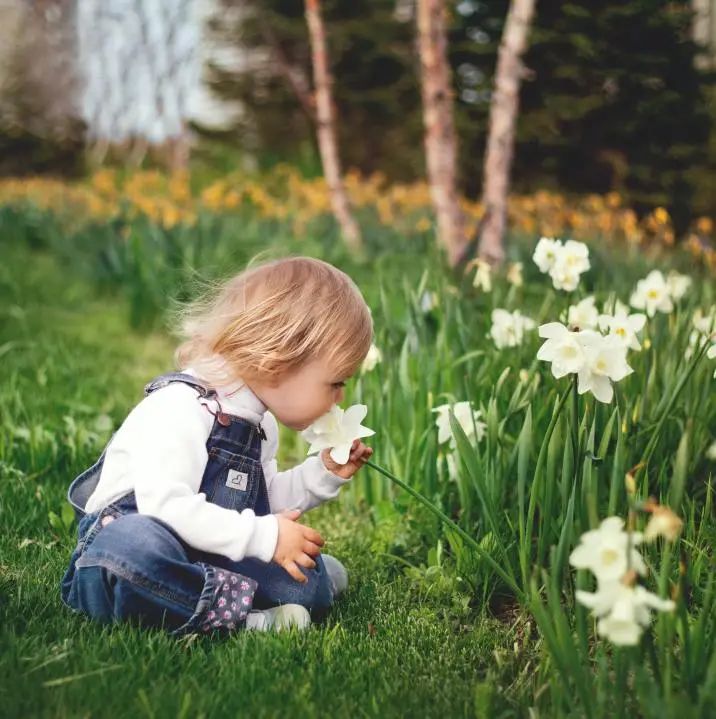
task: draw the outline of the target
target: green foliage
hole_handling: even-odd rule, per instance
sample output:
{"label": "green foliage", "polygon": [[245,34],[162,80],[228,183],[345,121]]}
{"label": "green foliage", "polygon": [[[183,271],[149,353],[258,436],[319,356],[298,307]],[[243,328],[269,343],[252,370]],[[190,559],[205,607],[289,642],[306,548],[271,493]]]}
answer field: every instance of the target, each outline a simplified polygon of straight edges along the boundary
{"label": "green foliage", "polygon": [[[484,294],[443,267],[439,254],[383,229],[369,234],[371,264],[353,264],[335,237],[316,228],[302,241],[275,223],[247,218],[245,225],[206,215],[192,235],[178,227],[166,232],[142,220],[63,235],[51,217],[31,210],[0,211],[5,265],[0,266],[0,350],[6,379],[0,390],[0,467],[3,477],[0,593],[1,664],[19,679],[26,714],[42,700],[29,690],[42,681],[74,708],[87,671],[115,672],[117,651],[130,666],[138,654],[180,668],[190,685],[179,694],[169,687],[166,706],[210,712],[212,703],[201,689],[202,661],[236,659],[232,652],[259,652],[275,672],[302,657],[307,687],[317,680],[306,664],[308,658],[344,662],[340,697],[374,681],[372,714],[430,706],[421,714],[474,712],[495,716],[523,715],[529,706],[545,716],[659,715],[659,711],[706,717],[712,709],[716,650],[713,568],[713,464],[704,456],[716,425],[712,372],[702,353],[685,360],[693,311],[716,302],[713,284],[700,276],[673,313],[648,320],[643,351],[628,356],[635,372],[618,383],[613,405],[575,394],[568,377],[557,381],[535,355],[540,342],[535,331],[520,346],[497,350],[488,335],[491,311],[497,307],[520,308],[538,323],[554,320],[577,298],[555,293],[530,266],[531,241],[512,245],[525,264],[525,285],[516,288],[496,274],[492,293]],[[235,272],[257,249],[312,254],[330,260],[354,277],[372,308],[382,361],[350,382],[347,403],[366,402],[375,460],[435,505],[460,531],[445,525],[410,494],[368,466],[341,492],[340,509],[327,525],[350,554],[349,568],[358,594],[326,631],[302,644],[255,645],[243,636],[227,648],[171,647],[161,636],[125,628],[101,636],[78,620],[68,630],[55,586],[72,545],[71,520],[63,505],[68,481],[93,460],[139,396],[142,383],[168,366],[174,344],[148,327],[164,324],[175,300],[192,296],[195,276],[209,279]],[[608,515],[627,513],[626,472],[636,466],[636,502],[650,495],[673,506],[686,521],[680,545],[651,545],[643,552],[651,570],[646,586],[663,596],[678,592],[678,611],[658,617],[634,650],[616,649],[594,635],[591,619],[574,600],[574,588],[590,589],[585,576],[573,573],[567,559],[580,534]],[[593,267],[585,278],[600,302],[613,290],[623,302],[648,265],[644,256],[593,246]],[[434,407],[466,399],[480,410],[485,436],[450,417],[455,446],[437,443]],[[407,671],[423,677],[415,655],[432,660],[431,683],[412,688],[420,698],[394,704]],[[157,707],[155,690],[142,686],[143,695],[132,689],[135,704],[146,712]],[[336,696],[335,688],[319,682],[300,702]],[[457,692],[424,693],[443,677]],[[38,620],[51,621],[50,650],[37,649],[47,636]],[[34,656],[35,676],[23,674],[21,656]],[[429,310],[423,304],[425,291],[434,293],[438,303]],[[30,580],[25,566],[45,569],[39,580]],[[27,619],[21,601],[29,595],[35,613]],[[302,448],[288,443],[285,456],[300,457]],[[93,692],[84,706],[103,706]],[[673,263],[684,268],[688,259],[674,253]],[[83,661],[78,642],[97,662]],[[263,672],[258,685],[271,686]]]}
{"label": "green foliage", "polygon": [[[566,3],[538,3],[525,64],[529,71],[522,85],[513,177],[516,189],[527,192],[545,186],[577,193],[618,191],[640,212],[658,206],[667,206],[680,234],[693,214],[714,214],[716,153],[703,151],[706,143],[716,137],[716,111],[708,96],[715,77],[694,67],[697,48],[690,40],[691,2],[658,0],[623,3],[576,0]],[[395,0],[377,0],[346,3],[328,0],[322,4],[334,82],[333,91],[338,112],[340,151],[345,165],[369,172],[380,170],[394,179],[411,179],[424,175],[422,115],[414,21],[398,19]],[[310,83],[312,72],[302,3],[295,0],[244,3],[245,12],[235,25],[217,20],[216,30],[223,38],[236,39],[249,50],[275,52],[266,72],[216,73],[215,86],[219,94],[240,99],[247,110],[243,125],[236,129],[235,142],[258,153],[264,163],[293,158],[311,174],[319,172],[313,127],[280,70],[275,49]],[[449,16],[449,54],[452,67],[462,186],[469,197],[480,193],[489,108],[497,52],[508,4],[467,1],[452,4]],[[313,159],[306,164],[306,151],[313,146]]]}

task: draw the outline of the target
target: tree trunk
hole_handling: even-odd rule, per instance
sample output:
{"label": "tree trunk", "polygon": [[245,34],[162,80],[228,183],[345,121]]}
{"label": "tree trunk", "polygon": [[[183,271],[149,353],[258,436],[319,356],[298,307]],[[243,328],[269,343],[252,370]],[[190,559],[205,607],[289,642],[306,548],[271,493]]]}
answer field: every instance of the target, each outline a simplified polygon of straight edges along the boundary
{"label": "tree trunk", "polygon": [[335,122],[331,89],[332,80],[329,69],[324,26],[320,15],[320,0],[305,0],[305,12],[310,38],[315,91],[315,107],[318,144],[333,211],[347,245],[356,252],[363,246],[359,228],[351,213],[347,196],[343,183],[336,139]]}
{"label": "tree trunk", "polygon": [[453,96],[450,70],[447,58],[447,42],[445,24],[445,0],[418,0],[417,9],[418,49],[421,67],[421,83],[427,171],[431,195],[437,221],[438,241],[447,252],[449,264],[454,267],[461,258],[467,243],[464,215],[460,207],[456,184],[456,160],[457,146],[453,115]]}
{"label": "tree trunk", "polygon": [[525,71],[521,59],[526,47],[528,33],[534,12],[535,0],[512,0],[508,13],[499,50],[495,76],[495,87],[490,109],[489,130],[484,166],[483,194],[484,220],[478,249],[479,255],[494,265],[504,259],[503,239],[505,230],[510,169],[513,155],[515,128],[518,110],[520,82]]}

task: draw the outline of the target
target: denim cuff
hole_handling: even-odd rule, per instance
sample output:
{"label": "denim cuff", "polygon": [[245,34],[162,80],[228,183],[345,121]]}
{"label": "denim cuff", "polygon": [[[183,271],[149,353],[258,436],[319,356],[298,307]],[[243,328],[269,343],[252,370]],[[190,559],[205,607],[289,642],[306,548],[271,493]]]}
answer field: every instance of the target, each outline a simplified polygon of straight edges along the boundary
{"label": "denim cuff", "polygon": [[259,583],[252,578],[204,563],[200,563],[206,574],[206,581],[194,614],[186,623],[170,634],[177,636],[192,633],[208,633],[212,631],[228,632],[238,629],[245,625],[246,618],[253,604],[253,598]]}

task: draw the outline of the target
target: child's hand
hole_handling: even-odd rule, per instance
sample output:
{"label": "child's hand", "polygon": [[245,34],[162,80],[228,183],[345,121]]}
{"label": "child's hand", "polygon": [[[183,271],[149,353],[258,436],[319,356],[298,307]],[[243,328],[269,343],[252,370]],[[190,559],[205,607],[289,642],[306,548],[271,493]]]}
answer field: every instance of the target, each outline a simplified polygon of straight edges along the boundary
{"label": "child's hand", "polygon": [[306,575],[299,569],[298,565],[311,569],[316,567],[316,563],[311,557],[320,554],[320,548],[325,542],[319,533],[311,528],[300,524],[296,521],[301,514],[301,510],[288,510],[276,514],[279,529],[277,545],[272,561],[280,565],[296,580],[303,583],[307,581]]}
{"label": "child's hand", "polygon": [[326,468],[335,474],[345,479],[351,478],[359,468],[369,459],[373,452],[372,448],[365,445],[360,439],[356,439],[352,444],[348,462],[342,465],[337,464],[330,456],[330,449],[324,449],[321,453],[321,458]]}

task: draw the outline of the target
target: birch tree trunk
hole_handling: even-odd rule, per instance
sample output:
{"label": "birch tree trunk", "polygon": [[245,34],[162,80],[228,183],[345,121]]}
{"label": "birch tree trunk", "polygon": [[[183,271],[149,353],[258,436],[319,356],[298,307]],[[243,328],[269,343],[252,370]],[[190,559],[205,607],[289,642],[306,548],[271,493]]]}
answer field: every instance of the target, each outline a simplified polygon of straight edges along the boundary
{"label": "birch tree trunk", "polygon": [[456,184],[456,161],[457,145],[453,114],[453,93],[451,87],[451,75],[447,57],[447,42],[445,24],[445,0],[417,0],[418,53],[420,58],[423,117],[425,132],[424,136],[428,181],[437,221],[438,241],[447,251],[449,264],[453,267],[460,261],[467,243],[464,214],[460,207]]}
{"label": "birch tree trunk", "polygon": [[320,0],[305,0],[305,13],[310,37],[314,82],[315,112],[318,144],[333,211],[347,245],[354,251],[360,250],[362,246],[360,230],[352,214],[343,182],[336,138],[335,123],[331,89],[332,80],[329,68],[324,26],[320,11]]}
{"label": "birch tree trunk", "polygon": [[483,193],[482,203],[485,209],[478,249],[479,255],[494,265],[504,259],[503,241],[506,223],[509,176],[513,156],[515,128],[518,111],[520,82],[524,73],[524,67],[521,61],[527,42],[527,37],[534,12],[535,0],[511,0],[499,50],[495,76],[495,87],[490,109],[489,128],[484,166]]}

